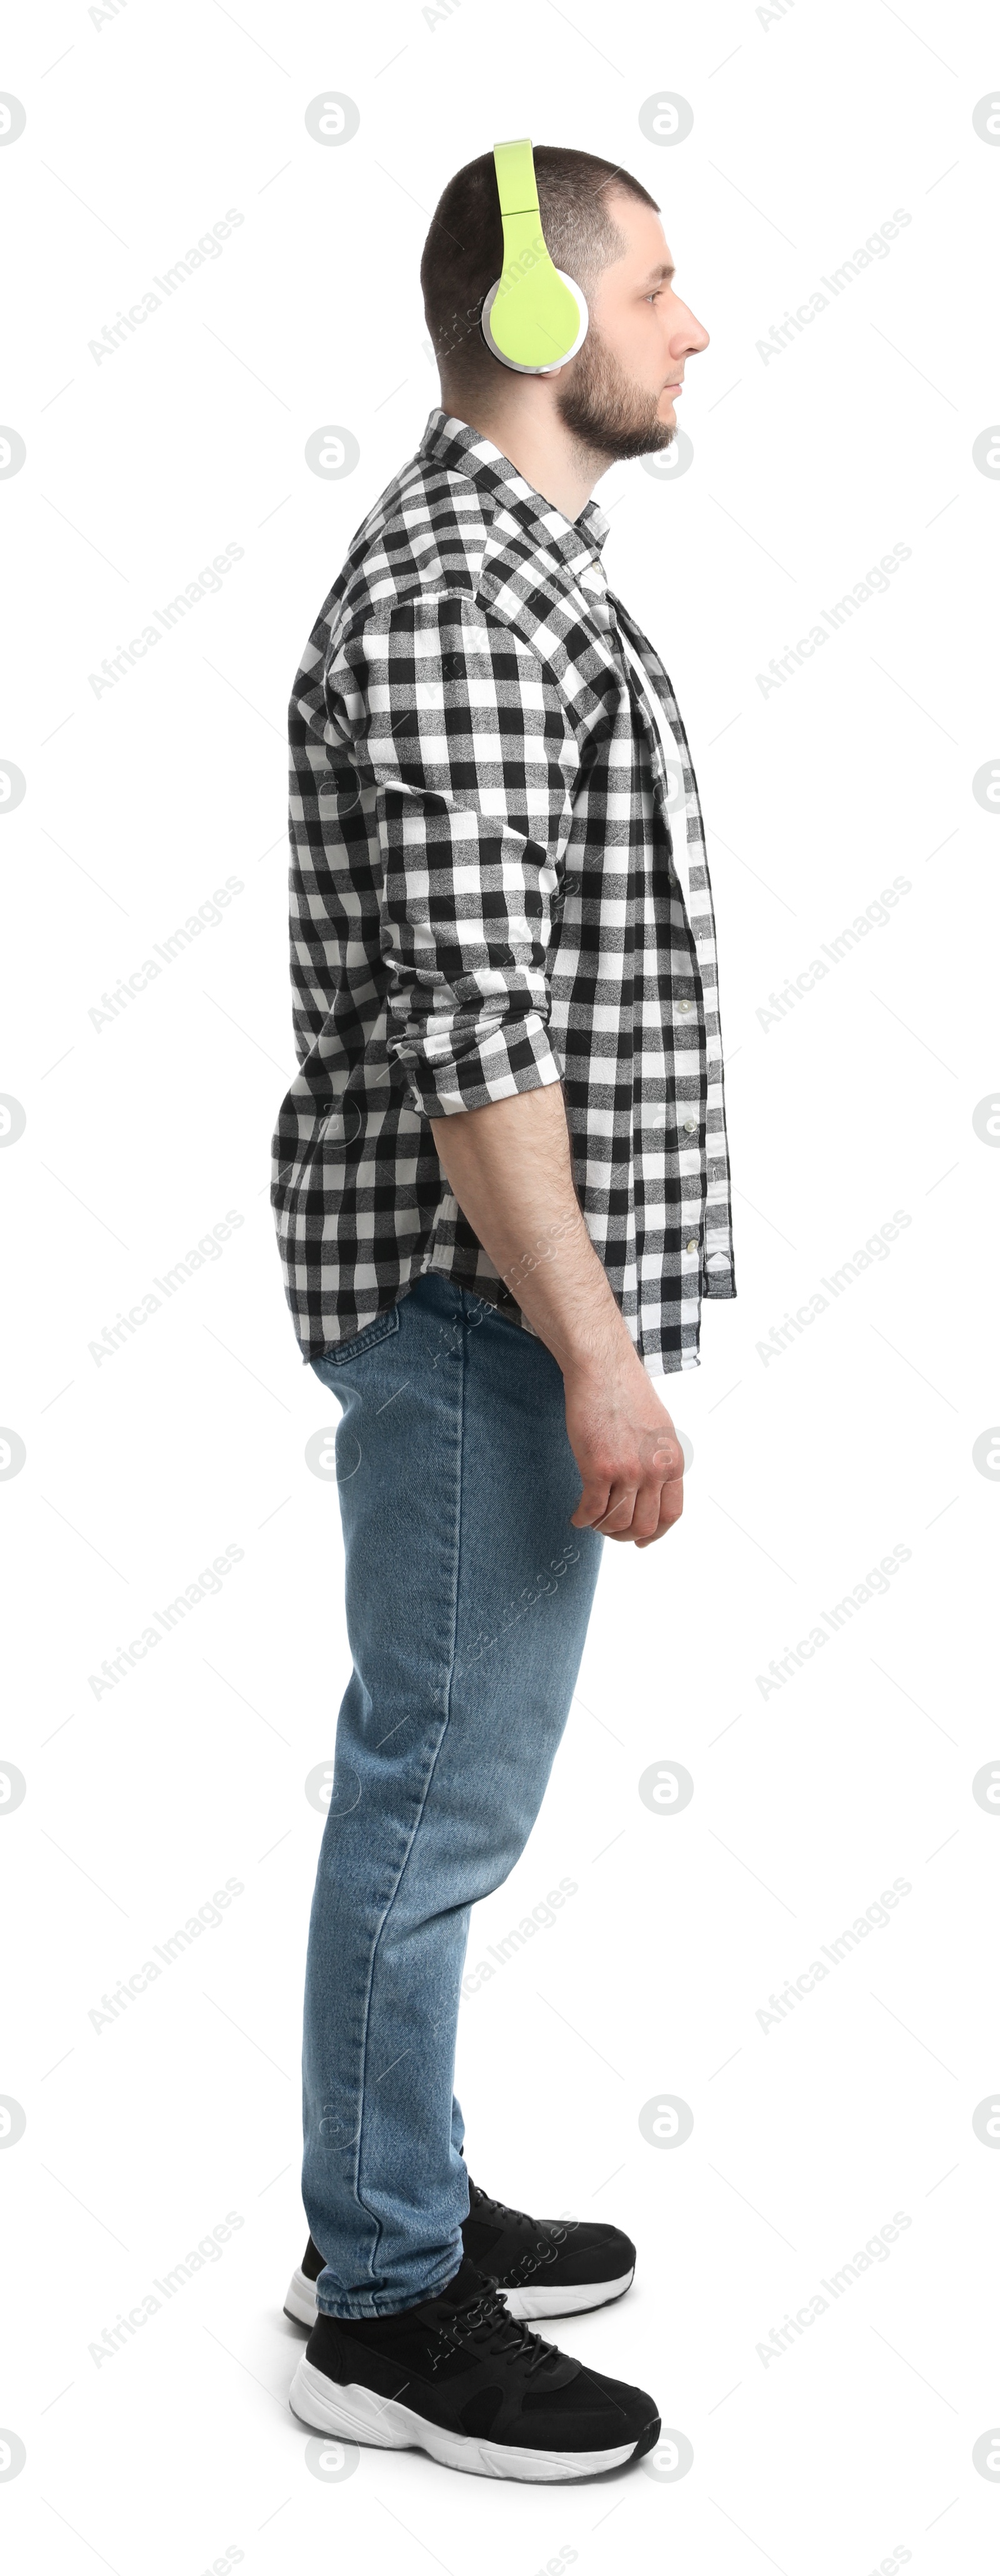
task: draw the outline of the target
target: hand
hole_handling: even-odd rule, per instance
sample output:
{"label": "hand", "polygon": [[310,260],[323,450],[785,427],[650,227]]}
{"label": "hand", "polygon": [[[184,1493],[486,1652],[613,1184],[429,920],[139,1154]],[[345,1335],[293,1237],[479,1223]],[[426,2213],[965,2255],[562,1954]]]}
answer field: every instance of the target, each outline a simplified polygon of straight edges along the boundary
{"label": "hand", "polygon": [[584,1486],[570,1525],[594,1528],[602,1535],[645,1547],[664,1534],[680,1516],[683,1506],[683,1455],[673,1423],[655,1393],[638,1356],[630,1349],[603,1367],[591,1362],[564,1370],[567,1431]]}

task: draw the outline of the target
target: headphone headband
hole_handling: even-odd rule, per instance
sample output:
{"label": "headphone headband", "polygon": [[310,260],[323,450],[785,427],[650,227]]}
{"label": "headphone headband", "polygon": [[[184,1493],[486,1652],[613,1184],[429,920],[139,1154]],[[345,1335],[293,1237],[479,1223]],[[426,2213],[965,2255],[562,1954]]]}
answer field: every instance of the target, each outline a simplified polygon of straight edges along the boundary
{"label": "headphone headband", "polygon": [[589,313],[581,287],[554,266],[542,230],[532,146],[528,137],[495,145],[494,162],[503,232],[503,271],[486,298],[482,319],[483,336],[493,355],[512,371],[540,375],[556,371],[578,352],[588,329]]}
{"label": "headphone headband", "polygon": [[497,144],[494,148],[494,162],[502,217],[532,211],[540,217],[536,175],[534,168],[532,144],[528,138]]}

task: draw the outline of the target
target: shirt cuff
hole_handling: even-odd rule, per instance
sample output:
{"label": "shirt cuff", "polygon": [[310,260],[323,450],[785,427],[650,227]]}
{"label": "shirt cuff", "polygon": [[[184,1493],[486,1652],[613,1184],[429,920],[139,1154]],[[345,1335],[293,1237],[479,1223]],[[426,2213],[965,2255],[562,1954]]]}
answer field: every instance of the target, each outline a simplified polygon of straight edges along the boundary
{"label": "shirt cuff", "polygon": [[542,1018],[530,1013],[523,1021],[507,1024],[479,1041],[471,1037],[467,1052],[456,1052],[453,1036],[442,1043],[438,1054],[431,1039],[416,1055],[399,1049],[411,1104],[417,1113],[433,1119],[482,1108],[502,1099],[561,1082],[563,1074]]}

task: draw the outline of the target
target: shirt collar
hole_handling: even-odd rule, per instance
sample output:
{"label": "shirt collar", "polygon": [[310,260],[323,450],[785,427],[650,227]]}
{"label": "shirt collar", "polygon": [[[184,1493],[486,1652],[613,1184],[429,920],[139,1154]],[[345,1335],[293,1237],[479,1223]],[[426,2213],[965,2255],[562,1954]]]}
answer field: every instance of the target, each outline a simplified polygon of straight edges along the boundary
{"label": "shirt collar", "polygon": [[514,464],[485,435],[437,407],[430,412],[418,453],[468,476],[492,502],[511,509],[524,529],[537,525],[538,538],[568,566],[599,560],[610,522],[594,501],[588,501],[576,520],[570,521],[524,479]]}

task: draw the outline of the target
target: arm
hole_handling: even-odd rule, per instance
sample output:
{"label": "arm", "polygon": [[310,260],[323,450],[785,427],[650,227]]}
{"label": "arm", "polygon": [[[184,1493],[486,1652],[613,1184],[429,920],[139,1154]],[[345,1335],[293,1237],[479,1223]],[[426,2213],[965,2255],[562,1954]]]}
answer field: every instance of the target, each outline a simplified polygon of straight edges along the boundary
{"label": "arm", "polygon": [[549,1037],[548,959],[554,933],[563,844],[582,756],[574,728],[549,669],[477,602],[445,593],[396,603],[352,636],[326,685],[376,792],[382,871],[382,952],[390,968],[388,1048],[403,1072],[412,1108],[428,1120],[446,1177],[471,1228],[564,1371],[569,1438],[584,1484],[574,1523],[646,1545],[680,1515],[683,1461],[676,1435],[635,1351],[576,1200],[560,1070]]}
{"label": "arm", "polygon": [[574,1189],[569,1138],[561,1085],[524,1092],[476,1111],[431,1120],[439,1159],[459,1205],[491,1260],[564,1373],[568,1437],[584,1484],[572,1525],[594,1526],[602,1535],[648,1545],[681,1516],[683,1460],[673,1425],[646,1375],[590,1238]]}

